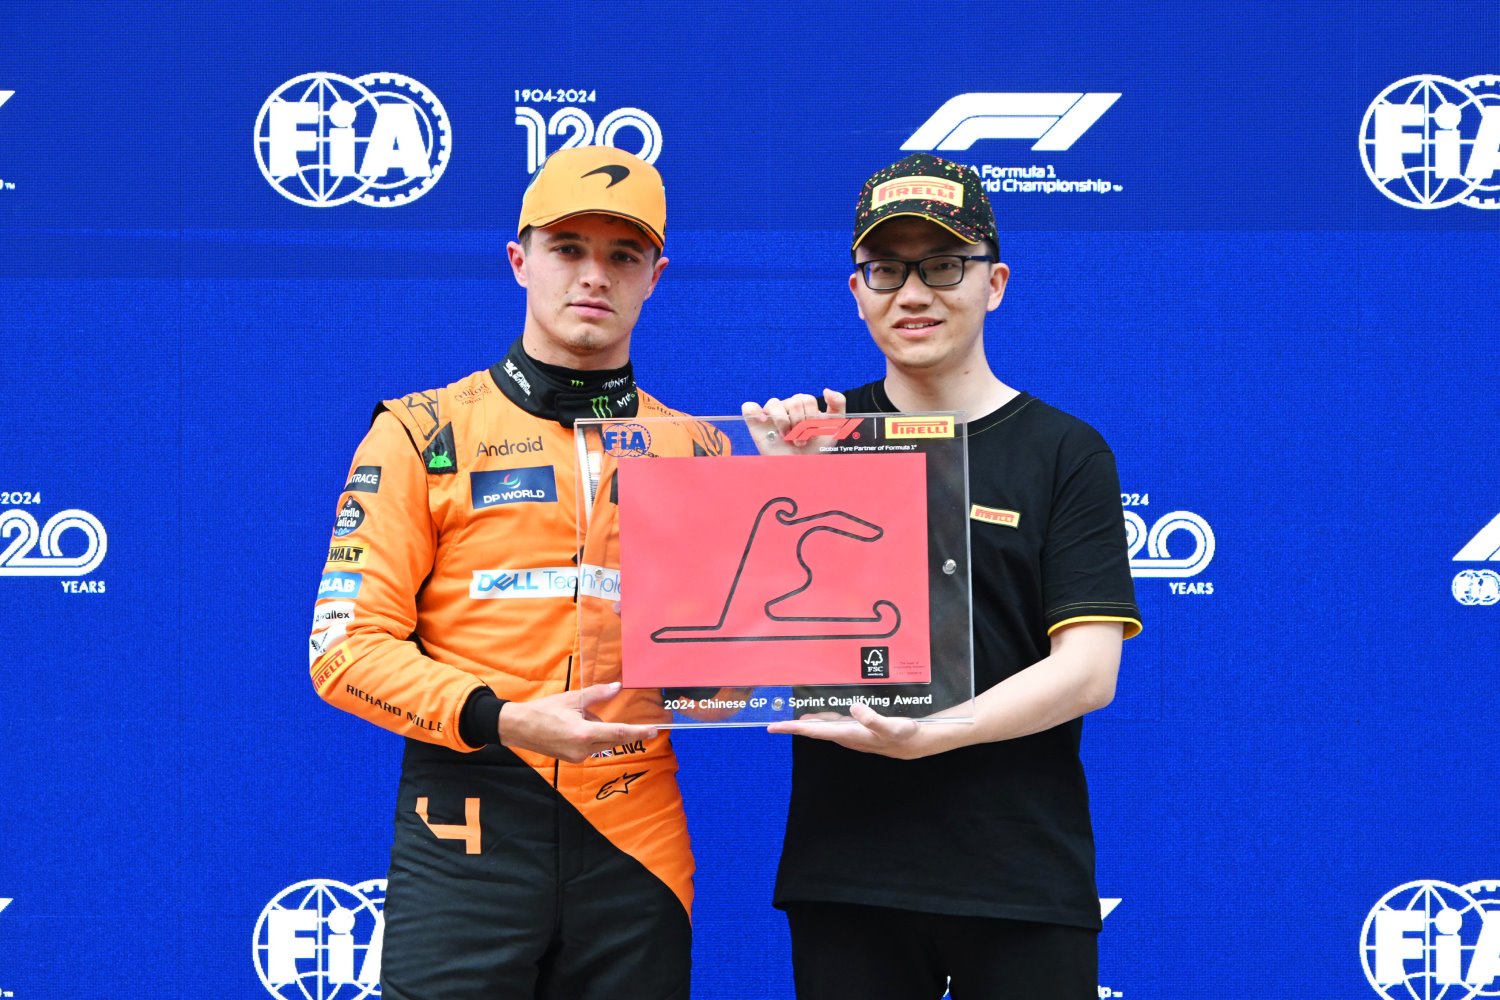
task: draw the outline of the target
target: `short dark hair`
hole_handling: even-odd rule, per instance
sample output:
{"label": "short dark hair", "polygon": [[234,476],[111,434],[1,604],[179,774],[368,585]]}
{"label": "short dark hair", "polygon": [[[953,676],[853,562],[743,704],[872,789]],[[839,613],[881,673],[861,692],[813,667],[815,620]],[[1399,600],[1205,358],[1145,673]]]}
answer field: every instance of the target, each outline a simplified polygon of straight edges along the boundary
{"label": "short dark hair", "polygon": [[[985,253],[995,258],[995,262],[1000,262],[1001,258],[998,244],[990,239],[986,238],[978,241],[980,246],[984,249]],[[857,255],[858,247],[851,249],[851,258],[857,265],[858,261]]]}

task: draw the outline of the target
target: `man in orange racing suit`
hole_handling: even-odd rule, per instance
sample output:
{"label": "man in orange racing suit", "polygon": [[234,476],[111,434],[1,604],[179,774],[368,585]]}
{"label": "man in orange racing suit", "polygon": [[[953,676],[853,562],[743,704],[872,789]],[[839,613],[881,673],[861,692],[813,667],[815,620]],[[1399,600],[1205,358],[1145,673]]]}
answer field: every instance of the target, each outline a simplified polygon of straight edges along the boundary
{"label": "man in orange racing suit", "polygon": [[[619,574],[613,458],[580,485],[574,420],[676,415],[636,387],[628,356],[631,330],[664,269],[665,190],[654,167],[611,147],[560,150],[546,161],[526,192],[509,261],[527,301],[524,331],[501,362],[442,388],[385,401],[352,460],[315,609],[311,674],[318,693],[328,702],[406,737],[385,913],[381,987],[387,1000],[539,998],[663,1000],[688,997],[693,864],[669,738],[641,720],[663,718],[660,693],[585,682],[578,655],[580,613],[613,624],[591,653],[617,673]],[[710,431],[685,432],[684,424],[637,425],[627,436],[656,455],[689,455],[723,447]],[[579,550],[580,488],[591,505],[588,547]]]}

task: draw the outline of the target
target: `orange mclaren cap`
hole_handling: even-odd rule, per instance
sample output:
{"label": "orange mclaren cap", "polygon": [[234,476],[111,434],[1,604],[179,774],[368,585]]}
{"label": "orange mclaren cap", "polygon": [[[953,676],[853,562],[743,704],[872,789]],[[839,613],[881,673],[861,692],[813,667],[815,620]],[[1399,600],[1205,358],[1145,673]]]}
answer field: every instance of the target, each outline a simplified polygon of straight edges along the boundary
{"label": "orange mclaren cap", "polygon": [[640,158],[611,146],[587,146],[560,150],[549,156],[532,180],[523,197],[517,234],[532,226],[547,226],[567,218],[588,213],[601,213],[619,217],[639,225],[659,248],[663,248],[666,214],[664,185],[658,171]]}

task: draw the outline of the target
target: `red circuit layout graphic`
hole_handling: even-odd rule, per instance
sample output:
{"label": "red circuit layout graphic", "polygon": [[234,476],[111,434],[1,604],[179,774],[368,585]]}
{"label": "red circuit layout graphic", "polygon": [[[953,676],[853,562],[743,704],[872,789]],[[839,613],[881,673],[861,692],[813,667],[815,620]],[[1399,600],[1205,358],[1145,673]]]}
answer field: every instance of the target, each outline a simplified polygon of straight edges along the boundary
{"label": "red circuit layout graphic", "polygon": [[[619,476],[622,612],[622,680],[627,687],[751,686],[930,682],[930,654],[925,456],[919,453],[621,460]],[[874,645],[887,650],[889,669],[871,674],[866,651]]]}

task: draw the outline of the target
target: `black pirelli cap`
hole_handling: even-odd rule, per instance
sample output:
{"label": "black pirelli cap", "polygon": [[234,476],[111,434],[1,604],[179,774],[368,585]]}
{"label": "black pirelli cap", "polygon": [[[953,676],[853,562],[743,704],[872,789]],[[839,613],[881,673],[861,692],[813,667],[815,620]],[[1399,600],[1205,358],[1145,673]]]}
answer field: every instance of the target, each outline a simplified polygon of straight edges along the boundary
{"label": "black pirelli cap", "polygon": [[874,227],[891,217],[910,216],[926,219],[948,230],[964,241],[972,243],[990,240],[998,247],[999,242],[992,207],[977,173],[967,166],[925,153],[917,153],[875,172],[864,184],[857,204],[851,250],[856,249]]}

